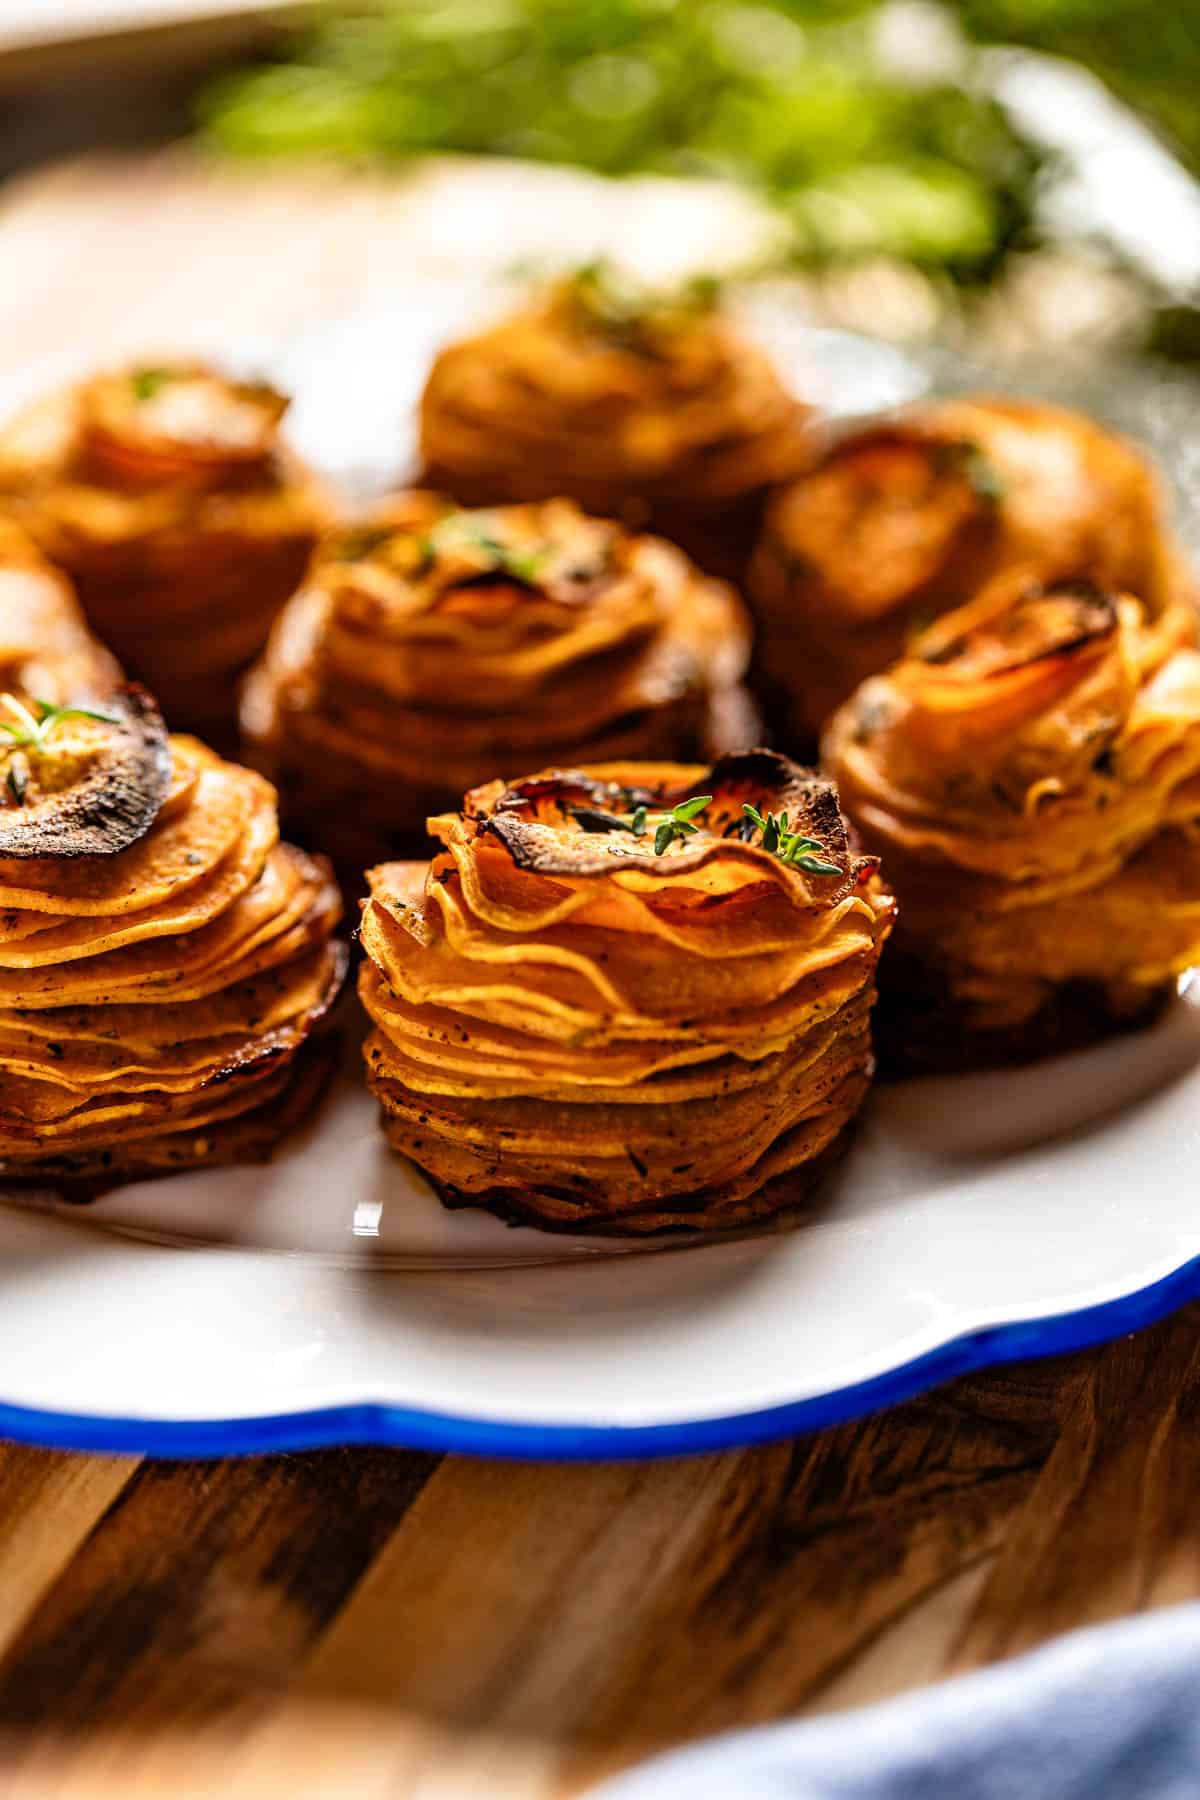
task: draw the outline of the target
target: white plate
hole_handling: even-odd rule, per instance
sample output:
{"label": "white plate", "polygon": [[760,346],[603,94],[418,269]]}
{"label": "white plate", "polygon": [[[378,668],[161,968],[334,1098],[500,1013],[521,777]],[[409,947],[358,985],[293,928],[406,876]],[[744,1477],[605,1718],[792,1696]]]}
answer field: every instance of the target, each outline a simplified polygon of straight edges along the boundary
{"label": "white plate", "polygon": [[[1144,1324],[1195,1291],[1200,1228],[1195,1175],[1200,1124],[1200,986],[1191,986],[1154,1030],[1031,1069],[879,1088],[850,1154],[809,1219],[797,1228],[714,1245],[657,1249],[559,1239],[469,1213],[446,1213],[411,1172],[382,1149],[371,1105],[353,1082],[335,1090],[316,1122],[267,1168],[205,1173],[131,1188],[81,1213],[0,1210],[0,1431],[38,1441],[159,1453],[232,1453],[342,1441],[371,1441],[540,1456],[638,1455],[740,1443],[850,1416],[973,1366],[1072,1347]],[[189,1247],[146,1240],[170,1232]],[[196,1233],[229,1241],[203,1248]]]}
{"label": "white plate", "polygon": [[[697,1450],[780,1435],[865,1412],[974,1366],[1067,1349],[1136,1328],[1200,1291],[1200,1211],[1194,1201],[1200,1094],[1200,1003],[1192,992],[1152,1032],[1026,1071],[881,1088],[872,1096],[853,1150],[804,1226],[701,1247],[588,1242],[505,1228],[486,1215],[444,1212],[414,1173],[386,1154],[361,1083],[347,1076],[310,1127],[270,1165],[137,1185],[81,1214],[0,1208],[0,1433],[39,1442],[164,1454],[225,1454],[355,1440],[536,1456],[617,1456]],[[418,283],[274,345],[206,345],[272,373],[297,394],[295,433],[345,488],[366,494],[397,478],[411,453],[411,413],[432,345],[496,297],[460,281]],[[801,390],[844,413],[897,403],[926,386],[930,368],[879,343],[799,327],[784,308],[765,306],[756,321]],[[1185,382],[1129,373],[1085,397],[1169,455],[1193,539],[1200,537],[1196,394]],[[73,371],[83,350],[0,383],[3,408]],[[970,377],[943,360],[933,373],[953,386]]]}

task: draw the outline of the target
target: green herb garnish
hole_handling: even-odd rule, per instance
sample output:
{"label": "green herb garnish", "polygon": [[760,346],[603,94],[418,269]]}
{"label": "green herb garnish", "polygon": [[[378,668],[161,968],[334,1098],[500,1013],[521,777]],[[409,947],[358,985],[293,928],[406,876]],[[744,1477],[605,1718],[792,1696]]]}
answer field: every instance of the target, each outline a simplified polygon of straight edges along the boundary
{"label": "green herb garnish", "polygon": [[1006,499],[1007,489],[1002,476],[991,459],[979,445],[968,441],[942,445],[939,460],[943,468],[960,476],[976,497],[991,506],[997,506]]}
{"label": "green herb garnish", "polygon": [[589,326],[615,344],[634,349],[652,334],[682,327],[716,308],[724,285],[720,276],[705,274],[668,286],[656,287],[642,281],[603,259],[579,267],[568,280],[568,293]]}
{"label": "green herb garnish", "polygon": [[675,839],[697,834],[699,828],[692,822],[711,802],[713,797],[709,795],[690,798],[671,809],[670,813],[657,823],[654,842],[655,856],[662,856]]}
{"label": "green herb garnish", "polygon": [[337,535],[331,547],[331,557],[340,562],[354,562],[367,559],[389,541],[395,534],[391,526],[351,526]]}
{"label": "green herb garnish", "polygon": [[[568,812],[585,830],[599,832],[624,832],[640,840],[647,835],[650,824],[654,824],[654,852],[661,857],[675,839],[697,834],[699,829],[692,821],[711,803],[712,796],[696,796],[678,804],[668,812],[651,814],[646,804],[639,804],[628,817],[586,807],[569,807]],[[615,849],[614,854],[626,853]]]}
{"label": "green herb garnish", "polygon": [[776,855],[781,862],[810,874],[826,876],[839,875],[843,872],[837,865],[825,860],[822,854],[824,848],[819,841],[789,829],[789,817],[786,811],[778,814],[769,811],[765,816],[747,802],[742,808],[746,819],[761,832],[763,849]]}
{"label": "green herb garnish", "polygon": [[9,768],[6,781],[7,788],[15,803],[19,806],[24,806],[27,784],[27,777],[25,771],[14,762]]}
{"label": "green herb garnish", "polygon": [[998,505],[1006,499],[1007,488],[994,463],[978,448],[970,446],[964,456],[963,463],[965,477],[974,494],[991,505]]}
{"label": "green herb garnish", "polygon": [[57,706],[45,700],[33,699],[32,710],[11,693],[0,694],[0,703],[12,716],[13,723],[0,718],[0,732],[6,733],[11,741],[4,749],[28,748],[41,749],[51,731],[65,719],[82,718],[118,726],[122,721],[114,715],[79,706]]}
{"label": "green herb garnish", "polygon": [[494,535],[487,517],[477,518],[467,513],[450,514],[434,526],[422,541],[422,548],[428,560],[433,560],[440,550],[459,547],[479,553],[489,565],[488,572],[502,572],[527,585],[534,586],[552,551],[552,546],[544,544],[533,548],[523,548],[507,545]]}
{"label": "green herb garnish", "polygon": [[130,377],[130,384],[135,398],[139,403],[151,400],[171,378],[170,371],[158,368],[148,367],[133,372]]}

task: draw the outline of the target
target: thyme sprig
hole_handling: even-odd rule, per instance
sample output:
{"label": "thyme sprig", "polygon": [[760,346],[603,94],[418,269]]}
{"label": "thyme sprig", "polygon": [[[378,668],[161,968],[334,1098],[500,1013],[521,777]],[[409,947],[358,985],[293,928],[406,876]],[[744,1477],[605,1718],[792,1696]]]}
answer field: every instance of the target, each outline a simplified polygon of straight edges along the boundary
{"label": "thyme sprig", "polygon": [[789,829],[789,817],[786,811],[779,814],[768,811],[765,817],[749,803],[744,803],[743,810],[746,820],[761,833],[763,849],[777,856],[781,862],[809,874],[822,875],[838,875],[842,873],[841,868],[822,857],[823,846],[817,840]]}
{"label": "thyme sprig", "polygon": [[473,517],[468,513],[454,513],[441,520],[426,534],[421,543],[424,563],[431,564],[439,551],[451,548],[463,548],[476,552],[485,558],[491,570],[505,573],[527,585],[535,584],[551,553],[550,544],[526,548],[505,544],[493,532],[486,517]]}
{"label": "thyme sprig", "polygon": [[641,281],[603,257],[578,267],[568,281],[567,292],[587,323],[613,343],[632,348],[655,331],[681,327],[714,310],[720,300],[723,283],[719,276],[704,273],[671,285],[658,287]]}
{"label": "thyme sprig", "polygon": [[969,441],[963,441],[942,445],[940,462],[945,471],[960,476],[977,498],[990,506],[999,506],[1007,498],[1007,487],[1003,477],[986,451],[977,444]]}
{"label": "thyme sprig", "polygon": [[684,838],[689,835],[695,835],[699,829],[693,821],[711,803],[713,796],[704,795],[691,798],[676,806],[656,824],[654,847],[656,856],[662,856],[677,837]]}
{"label": "thyme sprig", "polygon": [[151,400],[172,377],[171,372],[164,369],[152,367],[144,367],[133,371],[130,376],[130,383],[135,400],[140,403]]}
{"label": "thyme sprig", "polygon": [[595,832],[627,832],[637,839],[645,838],[652,824],[654,828],[654,852],[656,856],[663,856],[674,840],[697,834],[699,827],[693,822],[713,800],[711,795],[692,796],[665,812],[652,813],[645,804],[638,805],[629,816],[625,816],[585,807],[572,807],[567,810],[584,830]]}
{"label": "thyme sprig", "polygon": [[62,721],[73,718],[83,718],[116,726],[122,721],[114,715],[89,708],[69,705],[59,706],[42,699],[33,699],[30,707],[9,692],[0,696],[0,705],[12,715],[12,721],[0,719],[0,731],[7,734],[10,742],[0,748],[6,751],[22,748],[42,749],[48,736]]}

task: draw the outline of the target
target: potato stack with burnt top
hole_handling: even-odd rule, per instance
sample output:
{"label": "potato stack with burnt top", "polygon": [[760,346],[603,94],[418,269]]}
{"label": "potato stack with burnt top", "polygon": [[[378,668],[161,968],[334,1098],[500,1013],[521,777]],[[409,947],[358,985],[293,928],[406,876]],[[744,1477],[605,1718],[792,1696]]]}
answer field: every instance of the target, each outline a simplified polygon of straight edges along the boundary
{"label": "potato stack with burnt top", "polygon": [[168,738],[154,702],[139,688],[122,688],[97,703],[52,704],[5,695],[0,720],[0,1179],[94,1184],[263,1156],[310,1105],[329,1056],[319,1036],[344,977],[346,951],[331,940],[340,905],[328,868],[279,842],[274,792],[260,776],[221,760],[194,738]]}
{"label": "potato stack with burnt top", "polygon": [[876,964],[893,912],[875,860],[856,854],[831,783],[767,750],[727,755],[709,767],[627,763],[489,784],[430,825],[441,846],[428,866],[393,864],[374,869],[363,917],[361,995],[375,1028],[365,1047],[369,1085],[380,1101],[387,1140],[428,1174],[448,1206],[482,1206],[509,1220],[555,1229],[636,1233],[737,1227],[785,1211],[808,1195],[866,1095],[872,1070],[870,1016]]}
{"label": "potato stack with burnt top", "polygon": [[882,856],[901,904],[896,939],[885,968],[881,1026],[889,1060],[906,1067],[1004,1061],[1045,1052],[1148,1017],[1181,972],[1200,961],[1200,662],[1192,619],[1084,584],[1048,584],[1004,575],[970,604],[932,625],[891,670],[865,683],[833,719],[825,740],[825,762],[867,847]]}

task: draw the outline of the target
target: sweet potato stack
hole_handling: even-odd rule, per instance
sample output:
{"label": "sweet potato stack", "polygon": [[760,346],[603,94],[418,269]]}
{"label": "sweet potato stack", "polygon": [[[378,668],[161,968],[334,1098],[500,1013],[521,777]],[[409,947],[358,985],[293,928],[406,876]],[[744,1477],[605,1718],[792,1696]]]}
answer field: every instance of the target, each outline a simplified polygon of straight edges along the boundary
{"label": "sweet potato stack", "polygon": [[635,1233],[738,1226],[782,1211],[806,1195],[866,1094],[872,1066],[869,1018],[876,962],[891,922],[891,902],[872,859],[854,854],[832,784],[768,751],[747,751],[706,766],[632,764],[545,774],[477,789],[457,810],[429,822],[441,845],[430,866],[393,864],[374,869],[363,918],[360,993],[375,1026],[364,1051],[389,1142],[429,1174],[447,1205],[481,1205],[509,1220],[558,1229]]}
{"label": "sweet potato stack", "polygon": [[121,688],[96,705],[57,707],[6,699],[0,736],[0,1178],[89,1184],[263,1156],[310,1103],[324,1070],[317,1034],[344,977],[345,948],[330,942],[340,903],[326,868],[278,841],[274,793],[262,777],[223,761],[190,737],[167,738],[155,704],[139,688]]}
{"label": "sweet potato stack", "polygon": [[901,904],[896,939],[886,963],[881,1023],[890,1060],[910,1066],[1006,1061],[1041,1053],[1144,1018],[1200,954],[1200,670],[1193,620],[1183,610],[1156,617],[1139,600],[1083,584],[1042,585],[1019,576],[1000,578],[975,601],[932,626],[888,672],[865,683],[833,719],[825,741],[825,763],[868,847],[881,855]]}
{"label": "sweet potato stack", "polygon": [[299,582],[326,509],[315,482],[285,446],[277,429],[287,401],[266,386],[232,382],[197,364],[134,368],[98,376],[29,408],[0,435],[0,497],[51,560],[71,577],[91,626],[131,672],[155,691],[171,724],[227,738],[234,723],[236,678],[262,647],[275,613]]}
{"label": "sweet potato stack", "polygon": [[807,408],[789,393],[767,355],[742,337],[701,288],[666,296],[639,289],[601,266],[554,285],[491,330],[445,348],[435,361],[421,404],[421,444],[427,480],[469,505],[544,499],[566,492],[588,510],[664,533],[717,573],[738,579],[755,532],[766,488],[795,474],[808,459]]}
{"label": "sweet potato stack", "polygon": [[1137,595],[1150,615],[1193,604],[1193,579],[1167,529],[1158,479],[1132,446],[1083,415],[1038,402],[986,397],[931,401],[832,435],[808,472],[773,496],[746,584],[758,627],[757,673],[789,745],[811,745],[828,717],[863,679],[882,670],[902,654],[908,639],[935,618],[971,599],[998,572],[1020,569],[1045,581],[1085,579]]}
{"label": "sweet potato stack", "polygon": [[569,501],[464,512],[437,495],[420,492],[400,496],[356,529],[336,534],[319,553],[306,586],[287,607],[243,696],[243,731],[255,760],[279,785],[286,818],[332,855],[346,875],[422,841],[427,816],[456,806],[463,791],[500,774],[557,759],[692,758],[753,741],[756,721],[740,682],[749,657],[749,622],[732,590],[700,574],[675,547],[584,515]]}
{"label": "sweet potato stack", "polygon": [[118,664],[89,633],[67,580],[43,558],[32,541],[16,524],[0,516],[0,692],[39,698],[58,704],[83,695],[97,697],[114,687],[120,679]]}

